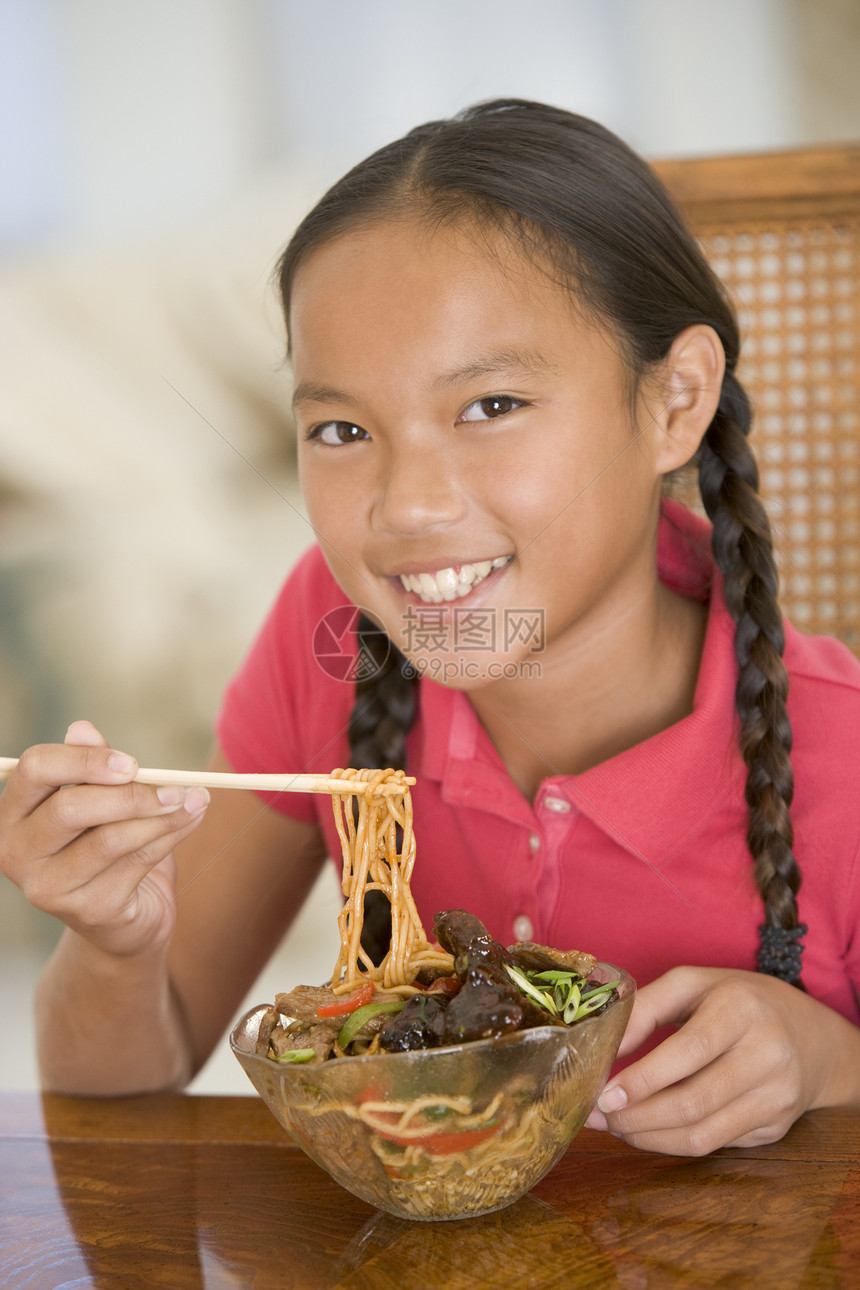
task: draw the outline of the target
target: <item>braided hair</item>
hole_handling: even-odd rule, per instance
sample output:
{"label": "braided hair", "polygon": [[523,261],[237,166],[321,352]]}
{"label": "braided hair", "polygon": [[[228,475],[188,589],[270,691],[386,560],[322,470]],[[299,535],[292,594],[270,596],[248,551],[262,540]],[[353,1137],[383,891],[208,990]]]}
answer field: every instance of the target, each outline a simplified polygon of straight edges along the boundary
{"label": "braided hair", "polygon": [[739,669],[735,702],[741,722],[741,750],[748,770],[745,793],[749,814],[747,842],[753,860],[756,883],[765,903],[766,921],[760,929],[759,970],[800,985],[801,937],[808,931],[799,921],[796,896],[800,885],[800,872],[792,851],[793,831],[789,810],[793,794],[791,758],[792,734],[786,707],[788,680],[782,657],[786,637],[777,601],[778,582],[769,523],[758,492],[758,468],[747,439],[751,421],[748,397],[732,372],[724,380],[719,406],[698,452],[699,484],[704,506],[713,524],[713,546],[716,562],[724,577],[724,598],[736,625],[734,647]]}
{"label": "braided hair", "polygon": [[[417,673],[398,649],[365,614],[360,614],[357,627],[359,655],[355,701],[349,725],[350,763],[356,768],[407,767],[406,735],[415,721],[418,694]],[[391,932],[390,903],[384,893],[373,890],[365,895],[361,944],[374,963],[380,963],[389,949]]]}
{"label": "braided hair", "polygon": [[[278,279],[288,326],[291,292],[297,267],[310,252],[340,234],[404,215],[426,220],[431,227],[466,222],[473,229],[501,233],[574,294],[582,307],[613,330],[627,361],[633,395],[642,376],[665,358],[675,337],[690,325],[705,324],[716,330],[726,355],[726,372],[718,407],[697,454],[700,490],[712,526],[714,559],[724,579],[726,603],[736,625],[737,690],[741,750],[747,769],[748,845],[765,915],[760,930],[759,970],[800,985],[801,938],[807,930],[798,919],[799,870],[793,855],[791,732],[786,706],[788,683],[783,661],[784,635],[777,599],[777,576],[769,524],[758,493],[758,472],[748,441],[751,419],[748,399],[735,374],[740,344],[736,318],[726,293],[654,172],[624,142],[592,120],[549,106],[515,98],[482,103],[448,120],[429,122],[373,154],[336,183],[301,223],[279,261]],[[350,735],[355,766],[405,764],[405,738],[416,711],[416,688],[392,644],[386,663],[365,669],[369,678],[358,685]]]}

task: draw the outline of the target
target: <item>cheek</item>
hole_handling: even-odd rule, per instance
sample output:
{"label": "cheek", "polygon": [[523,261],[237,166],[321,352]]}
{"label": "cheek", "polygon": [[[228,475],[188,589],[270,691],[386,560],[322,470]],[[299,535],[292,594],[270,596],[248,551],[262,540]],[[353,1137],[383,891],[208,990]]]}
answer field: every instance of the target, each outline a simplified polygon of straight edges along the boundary
{"label": "cheek", "polygon": [[558,461],[556,471],[545,470],[539,474],[524,469],[519,475],[512,505],[516,507],[517,539],[533,577],[540,579],[545,594],[550,594],[546,587],[556,587],[560,576],[573,577],[576,587],[565,584],[565,594],[601,579],[618,554],[646,540],[659,487],[642,471],[635,445],[608,462]]}
{"label": "cheek", "polygon": [[334,541],[337,536],[342,543],[348,541],[351,534],[355,534],[360,526],[360,495],[356,495],[355,480],[351,473],[331,466],[321,467],[310,460],[303,463],[300,456],[299,467],[299,479],[308,516],[320,539]]}
{"label": "cheek", "polygon": [[518,547],[533,542],[550,526],[550,532],[558,525],[575,524],[583,513],[588,512],[589,484],[595,473],[586,461],[566,459],[550,452],[538,452],[518,461],[515,469],[501,473],[499,478],[505,481],[504,486],[497,494],[499,511],[506,517],[516,536]]}
{"label": "cheek", "polygon": [[327,501],[327,490],[313,471],[303,470],[300,465],[299,478],[303,499],[308,517],[315,530],[325,532],[329,526],[328,521],[333,510]]}
{"label": "cheek", "polygon": [[[502,491],[520,514],[538,521],[543,516],[556,513],[589,488],[599,477],[620,447],[606,422],[594,425],[584,413],[576,416],[559,415],[553,408],[544,418],[539,431],[520,441],[513,435],[496,458],[497,478],[506,482]],[[630,442],[630,436],[625,436],[624,443]]]}
{"label": "cheek", "polygon": [[353,500],[346,496],[344,487],[328,472],[304,469],[300,474],[303,498],[307,515],[313,530],[313,536],[319,543],[336,580],[350,599],[361,601],[361,588],[366,585],[356,570],[359,566],[359,551],[362,528],[360,516],[356,512]]}

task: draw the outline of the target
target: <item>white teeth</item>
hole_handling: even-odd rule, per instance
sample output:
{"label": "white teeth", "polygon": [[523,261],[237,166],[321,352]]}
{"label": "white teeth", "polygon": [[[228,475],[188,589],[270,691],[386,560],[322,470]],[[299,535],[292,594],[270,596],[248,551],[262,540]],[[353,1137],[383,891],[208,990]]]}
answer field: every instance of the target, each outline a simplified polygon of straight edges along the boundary
{"label": "white teeth", "polygon": [[438,572],[435,579],[438,589],[446,600],[454,598],[456,594],[458,585],[458,576],[453,568],[447,568]]}
{"label": "white teeth", "polygon": [[400,575],[402,584],[407,590],[419,595],[424,602],[436,604],[464,597],[492,571],[503,567],[509,563],[512,557],[498,557],[491,561],[481,561],[456,567],[449,567],[439,570],[435,574],[423,573],[412,575],[406,574]]}

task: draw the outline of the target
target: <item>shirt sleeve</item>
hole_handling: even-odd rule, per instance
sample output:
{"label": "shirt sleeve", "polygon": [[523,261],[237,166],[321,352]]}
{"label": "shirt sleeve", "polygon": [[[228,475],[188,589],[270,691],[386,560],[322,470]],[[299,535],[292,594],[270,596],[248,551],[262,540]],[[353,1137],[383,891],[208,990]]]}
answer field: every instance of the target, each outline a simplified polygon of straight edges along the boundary
{"label": "shirt sleeve", "polygon": [[[239,773],[300,773],[319,770],[319,757],[329,755],[324,768],[332,769],[341,750],[336,744],[328,749],[318,727],[328,713],[337,728],[341,710],[347,724],[351,700],[351,687],[343,686],[331,694],[331,682],[314,663],[313,640],[315,626],[326,611],[328,600],[344,599],[331,578],[318,547],[304,554],[288,577],[240,669],[226,688],[216,726],[220,745],[231,765]],[[318,822],[316,803],[312,795],[259,793],[259,797],[288,817],[306,823]]]}
{"label": "shirt sleeve", "polygon": [[845,897],[846,906],[850,912],[850,927],[845,962],[846,970],[853,992],[856,1010],[860,1014],[860,848],[855,854],[851,873],[846,884]]}

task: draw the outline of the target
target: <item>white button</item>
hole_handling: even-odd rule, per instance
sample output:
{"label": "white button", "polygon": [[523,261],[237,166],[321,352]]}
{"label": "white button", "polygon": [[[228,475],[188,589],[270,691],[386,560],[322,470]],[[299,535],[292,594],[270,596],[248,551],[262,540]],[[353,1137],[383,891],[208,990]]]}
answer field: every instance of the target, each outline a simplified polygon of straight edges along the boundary
{"label": "white button", "polygon": [[524,915],[519,915],[514,919],[513,926],[513,932],[517,941],[530,941],[533,937],[533,926],[529,918]]}
{"label": "white button", "polygon": [[570,803],[566,800],[558,797],[548,796],[544,800],[544,804],[547,809],[559,813],[566,813],[570,811]]}
{"label": "white button", "polygon": [[532,833],[529,838],[528,842],[530,850],[535,853],[539,850],[540,844],[540,839],[538,835],[534,833]]}

